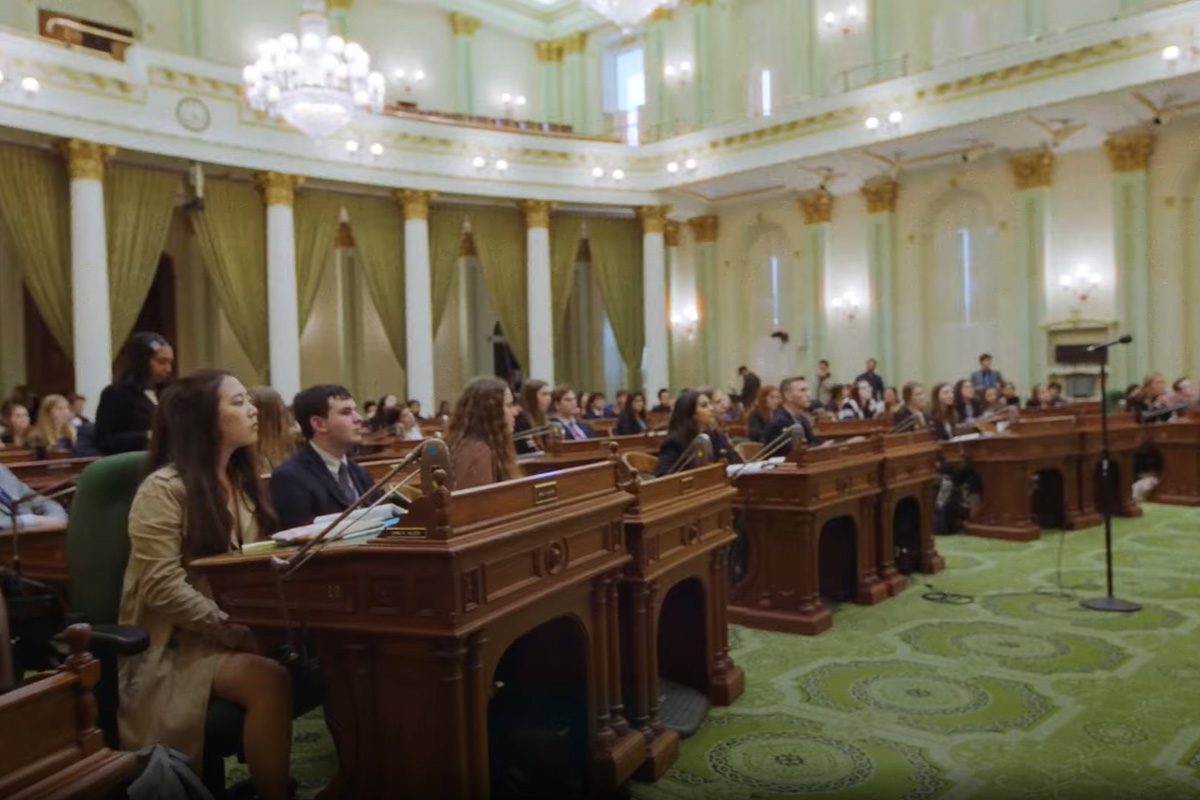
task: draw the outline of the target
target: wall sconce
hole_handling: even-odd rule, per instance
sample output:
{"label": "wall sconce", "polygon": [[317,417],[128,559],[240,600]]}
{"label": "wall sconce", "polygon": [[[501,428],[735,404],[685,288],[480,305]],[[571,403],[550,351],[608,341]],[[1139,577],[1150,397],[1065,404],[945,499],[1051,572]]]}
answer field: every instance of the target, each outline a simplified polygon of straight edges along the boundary
{"label": "wall sconce", "polygon": [[[604,178],[606,174],[605,168],[598,166],[593,166],[590,171],[591,176],[598,181]],[[625,173],[623,169],[615,168],[607,173],[612,180],[619,182],[625,178]]]}
{"label": "wall sconce", "polygon": [[[1072,275],[1064,275],[1059,278],[1059,285],[1062,290],[1075,296],[1080,305],[1086,304],[1090,296],[1100,285],[1102,281],[1101,276],[1094,272],[1089,272],[1081,268]],[[1077,308],[1074,313],[1079,313]]]}
{"label": "wall sconce", "polygon": [[527,98],[523,95],[513,95],[507,92],[501,95],[501,103],[505,111],[506,116],[510,118],[514,117],[514,109],[520,109],[525,107],[527,103]]}
{"label": "wall sconce", "polygon": [[848,5],[840,12],[830,11],[825,13],[822,18],[822,22],[827,30],[840,32],[843,36],[847,36],[854,32],[863,22],[862,12],[856,5]]}
{"label": "wall sconce", "polygon": [[676,65],[670,64],[665,65],[663,73],[665,80],[669,83],[683,87],[687,86],[692,76],[693,68],[691,62],[687,60],[683,60]]}
{"label": "wall sconce", "polygon": [[395,80],[400,84],[405,95],[411,95],[415,87],[424,81],[426,76],[424,70],[418,69],[410,72],[403,69],[397,69],[394,73]]}
{"label": "wall sconce", "polygon": [[846,322],[853,322],[862,306],[857,295],[851,292],[846,292],[840,297],[836,297],[832,299],[830,304],[835,313],[845,318]]}
{"label": "wall sconce", "polygon": [[27,97],[32,97],[40,92],[40,82],[37,78],[30,76],[25,76],[18,79],[14,79],[0,68],[0,89],[11,87]]}
{"label": "wall sconce", "polygon": [[[345,150],[349,156],[354,157],[363,152],[362,144],[357,139],[348,139],[345,143]],[[382,144],[376,142],[371,144],[366,148],[366,152],[376,159],[383,154],[384,148]]]}
{"label": "wall sconce", "polygon": [[699,318],[698,311],[694,305],[679,312],[672,313],[671,322],[673,326],[681,331],[689,340],[694,338],[696,328]]}

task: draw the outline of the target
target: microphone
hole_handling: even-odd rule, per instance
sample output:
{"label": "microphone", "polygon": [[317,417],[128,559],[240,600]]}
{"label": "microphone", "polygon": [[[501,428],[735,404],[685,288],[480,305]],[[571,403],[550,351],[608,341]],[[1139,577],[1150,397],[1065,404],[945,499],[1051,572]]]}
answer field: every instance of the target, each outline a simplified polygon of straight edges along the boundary
{"label": "microphone", "polygon": [[731,481],[735,479],[751,464],[762,462],[791,442],[794,437],[804,435],[804,428],[801,423],[797,422],[785,429],[785,430],[750,459],[741,464],[730,476]]}
{"label": "microphone", "polygon": [[684,452],[665,474],[674,474],[695,457],[699,456],[703,464],[712,463],[713,447],[710,436],[706,433],[699,433],[692,441]]}
{"label": "microphone", "polygon": [[553,427],[549,424],[535,427],[513,435],[514,441],[520,441],[541,436],[551,432]]}
{"label": "microphone", "polygon": [[1102,343],[1092,344],[1086,348],[1086,352],[1093,352],[1098,350],[1107,349],[1113,346],[1121,344],[1128,344],[1132,342],[1132,336],[1128,334],[1116,338]]}
{"label": "microphone", "polygon": [[21,571],[19,548],[19,533],[20,525],[17,510],[22,504],[38,499],[50,500],[70,493],[75,489],[79,479],[77,475],[48,487],[44,492],[32,491],[18,497],[14,498],[1,491],[0,495],[4,496],[12,524],[12,532],[11,537],[13,553],[11,561],[13,571],[19,575]]}

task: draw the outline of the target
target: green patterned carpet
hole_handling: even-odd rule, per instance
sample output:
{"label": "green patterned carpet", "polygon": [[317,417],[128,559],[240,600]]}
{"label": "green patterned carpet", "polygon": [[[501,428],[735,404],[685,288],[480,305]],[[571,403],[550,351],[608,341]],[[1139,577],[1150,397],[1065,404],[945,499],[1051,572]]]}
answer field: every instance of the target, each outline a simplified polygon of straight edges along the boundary
{"label": "green patterned carpet", "polygon": [[[873,608],[847,604],[836,608],[833,629],[819,637],[800,637],[731,627],[732,656],[745,669],[747,692],[732,708],[715,708],[697,734],[682,743],[679,762],[658,784],[633,784],[635,799],[710,798],[756,800],[791,797],[877,800],[1054,798],[1060,800],[1115,798],[1172,800],[1200,795],[1200,511],[1149,505],[1142,520],[1116,520],[1118,596],[1144,603],[1145,609],[1131,616],[1082,610],[1077,599],[1103,594],[1103,529],[1047,534],[1036,544],[1015,544],[962,536],[940,537],[936,544],[948,563],[945,573],[911,580],[906,592]],[[298,722],[294,770],[307,797],[331,775],[335,758],[319,715]],[[955,605],[922,600],[925,580],[941,591],[974,595],[974,603]]]}

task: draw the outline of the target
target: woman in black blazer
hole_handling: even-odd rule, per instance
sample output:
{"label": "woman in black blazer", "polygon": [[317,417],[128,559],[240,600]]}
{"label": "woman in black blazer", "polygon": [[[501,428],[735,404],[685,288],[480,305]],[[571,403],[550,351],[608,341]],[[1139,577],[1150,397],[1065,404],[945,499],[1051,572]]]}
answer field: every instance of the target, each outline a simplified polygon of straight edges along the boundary
{"label": "woman in black blazer", "polygon": [[966,422],[982,416],[983,412],[980,401],[976,396],[974,387],[969,380],[963,379],[956,382],[953,388],[955,409],[959,423]]}
{"label": "woman in black blazer", "polygon": [[646,404],[644,392],[637,391],[628,396],[614,429],[615,435],[636,435],[645,433],[648,429],[648,425],[645,408]]}
{"label": "woman in black blazer", "polygon": [[148,449],[149,436],[160,390],[170,381],[174,362],[174,354],[171,345],[159,333],[139,332],[132,336],[125,350],[125,369],[117,381],[104,389],[101,394],[96,414],[94,436],[95,446],[104,455]]}

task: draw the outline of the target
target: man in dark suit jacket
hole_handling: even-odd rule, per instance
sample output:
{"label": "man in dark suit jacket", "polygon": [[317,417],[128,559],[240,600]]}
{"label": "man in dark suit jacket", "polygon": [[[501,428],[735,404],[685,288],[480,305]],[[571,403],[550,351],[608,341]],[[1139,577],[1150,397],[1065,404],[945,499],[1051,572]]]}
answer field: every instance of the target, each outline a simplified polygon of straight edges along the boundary
{"label": "man in dark suit jacket", "polygon": [[992,355],[985,353],[979,357],[980,369],[971,373],[970,380],[973,387],[980,393],[989,386],[995,386],[998,391],[1003,387],[1004,381],[1001,373],[992,368]]}
{"label": "man in dark suit jacket", "polygon": [[855,382],[862,381],[867,381],[871,386],[874,399],[879,400],[883,399],[885,384],[881,376],[876,373],[877,363],[876,359],[872,358],[868,358],[866,362],[866,371],[856,377]]}
{"label": "man in dark suit jacket", "polygon": [[[764,442],[769,444],[795,424],[801,425],[804,439],[809,446],[821,444],[823,440],[816,435],[810,422],[804,413],[809,408],[810,402],[808,386],[804,377],[785,378],[780,387],[783,401],[773,414],[764,436]],[[792,449],[789,442],[774,455],[786,456]]]}
{"label": "man in dark suit jacket", "polygon": [[551,395],[553,412],[550,421],[559,425],[563,431],[563,438],[569,440],[595,438],[595,434],[592,428],[585,422],[577,421],[579,414],[578,396],[570,386],[561,385],[554,388]]}
{"label": "man in dark suit jacket", "polygon": [[341,513],[374,484],[365,469],[349,460],[348,456],[362,441],[362,419],[350,392],[339,385],[316,385],[298,393],[293,402],[293,413],[307,442],[298,453],[277,466],[270,478],[268,490],[282,530],[311,523],[318,516]]}

